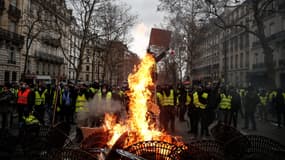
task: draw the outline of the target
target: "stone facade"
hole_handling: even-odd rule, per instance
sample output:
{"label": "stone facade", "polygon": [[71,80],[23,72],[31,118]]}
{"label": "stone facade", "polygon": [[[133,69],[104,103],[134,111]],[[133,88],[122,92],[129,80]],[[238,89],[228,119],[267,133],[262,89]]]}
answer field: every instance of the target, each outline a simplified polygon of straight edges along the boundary
{"label": "stone facade", "polygon": [[[264,81],[265,77],[265,71],[264,56],[262,52],[262,49],[256,37],[240,28],[231,28],[224,30],[216,27],[212,24],[208,24],[203,27],[205,27],[206,35],[199,47],[199,51],[193,61],[193,74],[192,76],[194,80],[209,81],[222,79],[226,80],[231,85],[239,87],[245,87],[251,84],[253,84],[259,87],[266,85]],[[285,2],[276,0],[273,5],[274,9],[278,11],[267,15],[264,19],[265,33],[271,47],[275,51],[273,52],[276,75],[276,83],[278,87],[285,87],[285,76],[284,69],[285,63],[285,58],[284,54],[285,50],[284,46],[285,36],[285,17],[284,12],[278,12],[279,11],[285,8]],[[252,15],[247,5],[242,5],[237,8],[224,12],[225,21],[232,21],[249,26],[252,31],[257,27],[250,22]]]}

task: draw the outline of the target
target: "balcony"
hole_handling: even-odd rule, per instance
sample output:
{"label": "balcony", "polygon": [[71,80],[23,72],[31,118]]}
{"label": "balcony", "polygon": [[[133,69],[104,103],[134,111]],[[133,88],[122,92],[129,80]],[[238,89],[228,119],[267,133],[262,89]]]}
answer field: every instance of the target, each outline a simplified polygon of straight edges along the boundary
{"label": "balcony", "polygon": [[265,64],[263,63],[256,63],[258,64],[253,64],[252,68],[255,69],[261,69],[265,68]]}
{"label": "balcony", "polygon": [[42,42],[50,46],[57,48],[60,46],[60,40],[52,37],[50,36],[45,36],[42,38]]}
{"label": "balcony", "polygon": [[50,62],[48,63],[57,64],[63,64],[64,62],[64,58],[62,57],[57,56],[43,52],[44,51],[36,51],[36,56],[39,61]]}
{"label": "balcony", "polygon": [[0,28],[0,41],[5,41],[10,42],[15,45],[19,46],[21,48],[23,46],[24,42],[24,36],[18,34],[14,32],[11,32],[7,30]]}
{"label": "balcony", "polygon": [[[267,37],[267,41],[270,43],[271,42],[281,42],[285,40],[285,31],[283,30],[284,31],[280,31],[271,35]],[[253,45],[253,48],[261,46],[260,45],[260,43],[258,39],[257,41],[253,42],[252,47]]]}
{"label": "balcony", "polygon": [[21,17],[21,10],[14,6],[10,4],[9,7],[8,14],[10,19],[14,20],[14,21],[18,22]]}
{"label": "balcony", "polygon": [[14,60],[8,60],[8,64],[16,64],[16,61]]}

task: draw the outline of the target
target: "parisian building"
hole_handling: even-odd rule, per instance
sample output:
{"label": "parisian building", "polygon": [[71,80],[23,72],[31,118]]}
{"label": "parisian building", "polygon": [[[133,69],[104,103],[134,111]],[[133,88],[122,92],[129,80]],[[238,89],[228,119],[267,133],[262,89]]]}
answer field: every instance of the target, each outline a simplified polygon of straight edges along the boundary
{"label": "parisian building", "polygon": [[21,53],[24,43],[24,36],[21,35],[22,29],[20,25],[20,20],[22,15],[23,9],[23,1],[11,0],[0,0],[0,84],[2,85],[6,83],[14,82],[18,81],[20,77],[20,73],[21,61],[20,62]]}
{"label": "parisian building", "polygon": [[[213,24],[207,24],[204,26],[206,35],[199,45],[199,51],[193,60],[193,72],[192,76],[194,80],[201,81],[212,81],[222,79],[231,85],[238,87],[246,87],[249,85],[254,85],[261,87],[266,85],[264,81],[266,72],[264,61],[264,56],[259,42],[256,37],[240,28],[231,28],[224,30],[214,26]],[[275,0],[271,7],[277,12],[268,13],[264,19],[265,30],[265,34],[270,45],[273,50],[274,62],[274,66],[276,73],[276,81],[277,87],[285,87],[285,74],[284,70],[285,52],[284,44],[285,38],[285,13],[280,11],[285,9],[285,1],[281,1]],[[252,14],[247,5],[241,5],[234,9],[226,11],[222,15],[225,19],[227,21],[237,22],[237,24],[243,24],[248,26],[252,30],[256,29],[256,26],[250,21]]]}
{"label": "parisian building", "polygon": [[[64,54],[68,57],[69,50],[69,46],[68,39],[64,35],[60,40],[58,33],[52,29],[59,27],[60,26],[63,31],[69,31],[71,23],[71,19],[72,11],[67,8],[65,1],[59,0],[48,0],[44,1],[40,0],[32,0],[28,1],[23,1],[27,4],[24,4],[25,12],[30,13],[23,17],[22,21],[24,26],[29,19],[33,23],[33,18],[40,14],[41,18],[42,16],[44,25],[50,28],[44,28],[34,39],[28,54],[27,59],[26,72],[25,77],[33,77],[37,75],[49,76],[55,81],[60,81],[66,79],[67,77],[68,66],[66,61],[64,58]],[[26,56],[25,48],[23,48],[21,54],[24,56],[21,56],[21,74],[25,66],[25,62]],[[22,28],[22,34],[27,37],[29,30],[26,26]],[[32,30],[33,33],[37,32],[37,29]]]}

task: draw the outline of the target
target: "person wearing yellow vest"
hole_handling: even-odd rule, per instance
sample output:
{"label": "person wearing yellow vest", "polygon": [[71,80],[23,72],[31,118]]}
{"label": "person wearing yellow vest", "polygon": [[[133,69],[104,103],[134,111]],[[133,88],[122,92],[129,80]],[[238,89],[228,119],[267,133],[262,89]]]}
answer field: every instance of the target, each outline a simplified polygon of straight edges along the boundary
{"label": "person wearing yellow vest", "polygon": [[40,123],[40,121],[34,116],[32,112],[27,116],[23,116],[24,122],[26,126],[33,125],[39,125]]}
{"label": "person wearing yellow vest", "polygon": [[34,105],[35,99],[34,92],[32,92],[27,84],[28,83],[23,82],[22,81],[20,90],[18,92],[17,101],[17,105],[19,118],[19,122],[20,126],[24,121],[23,116],[28,117],[31,112]]}
{"label": "person wearing yellow vest", "polygon": [[[202,137],[204,134],[208,135],[207,122],[207,113],[206,115],[207,110],[208,98],[208,94],[204,88],[201,87],[203,86],[199,86],[193,94],[193,102],[195,109],[194,111],[196,115],[197,114],[194,118],[193,127],[193,134],[197,136],[199,132],[198,129],[198,125],[199,123],[201,124],[200,133]],[[191,128],[192,130],[192,125]],[[193,113],[192,114],[193,116]]]}
{"label": "person wearing yellow vest", "polygon": [[221,122],[227,125],[229,125],[229,118],[230,118],[229,116],[231,108],[231,106],[232,96],[228,93],[227,89],[223,89],[220,95],[219,112],[219,122]]}
{"label": "person wearing yellow vest", "polygon": [[34,113],[37,118],[40,122],[41,124],[45,124],[44,120],[44,116],[46,105],[46,95],[47,91],[43,85],[42,84],[38,84],[40,85],[35,89],[34,94],[35,92],[35,104],[34,111],[35,111]]}
{"label": "person wearing yellow vest", "polygon": [[105,109],[110,111],[112,107],[112,98],[113,100],[112,88],[110,87],[106,84],[102,85],[101,89],[97,94],[97,96],[99,104],[100,104],[105,107]]}
{"label": "person wearing yellow vest", "polygon": [[162,93],[162,97],[163,97],[161,110],[160,115],[162,123],[161,125],[165,131],[169,130],[168,127],[170,122],[170,128],[172,132],[175,132],[175,123],[176,101],[176,96],[173,88],[169,85],[165,85]]}
{"label": "person wearing yellow vest", "polygon": [[81,88],[78,90],[78,94],[76,98],[75,108],[75,112],[77,113],[83,111],[88,111],[88,107],[87,109],[86,106],[85,106],[87,102],[87,98],[84,92],[83,88]]}

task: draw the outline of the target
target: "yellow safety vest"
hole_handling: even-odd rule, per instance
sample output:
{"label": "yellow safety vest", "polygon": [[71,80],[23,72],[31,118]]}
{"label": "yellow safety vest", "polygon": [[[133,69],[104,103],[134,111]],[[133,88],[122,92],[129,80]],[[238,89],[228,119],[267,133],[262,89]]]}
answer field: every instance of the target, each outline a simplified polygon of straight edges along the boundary
{"label": "yellow safety vest", "polygon": [[158,103],[161,105],[163,101],[163,95],[159,92],[156,93]]}
{"label": "yellow safety vest", "polygon": [[42,94],[41,96],[38,90],[37,92],[36,90],[35,95],[35,105],[37,106],[43,104],[45,104],[45,95],[47,91],[47,88]]}
{"label": "yellow safety vest", "polygon": [[26,125],[39,124],[39,120],[33,115],[31,114],[27,117],[23,116],[23,118],[25,122]]}
{"label": "yellow safety vest", "polygon": [[90,87],[89,89],[94,95],[96,93],[96,89],[92,87]]}
{"label": "yellow safety vest", "polygon": [[219,105],[220,108],[223,109],[231,109],[231,104],[232,96],[228,95],[227,97],[225,94],[221,94],[221,101]]}
{"label": "yellow safety vest", "polygon": [[282,94],[285,102],[285,92],[283,93]]}
{"label": "yellow safety vest", "polygon": [[277,93],[277,91],[272,91],[269,95],[269,97],[270,103],[273,99],[273,97],[276,97]]}
{"label": "yellow safety vest", "polygon": [[75,112],[86,110],[88,108],[84,108],[85,104],[87,101],[87,100],[84,94],[80,95],[82,96],[78,95],[76,101],[76,108]]}
{"label": "yellow safety vest", "polygon": [[[108,91],[106,95],[106,100],[111,100],[112,98],[112,92]],[[98,92],[98,94],[99,102],[102,98],[102,92]]]}
{"label": "yellow safety vest", "polygon": [[[193,95],[193,103],[196,108],[205,109],[206,109],[206,104],[202,104],[199,100],[199,97],[198,92],[195,92]],[[208,94],[204,92],[202,95],[203,98],[207,99],[208,98]]]}
{"label": "yellow safety vest", "polygon": [[169,97],[168,95],[167,97],[165,93],[163,93],[163,97],[162,106],[174,106],[174,91],[172,90],[171,89]]}
{"label": "yellow safety vest", "polygon": [[261,105],[265,106],[267,103],[267,96],[259,96],[260,102]]}
{"label": "yellow safety vest", "polygon": [[[203,109],[207,109],[206,108],[207,105],[202,103],[199,101],[199,97],[198,92],[195,92],[193,96],[194,101],[192,102],[196,105],[194,106],[197,108]],[[201,97],[207,99],[208,97],[208,93],[204,92],[203,93]],[[195,102],[197,103],[195,104],[194,102]],[[194,97],[195,94],[195,99]]]}

